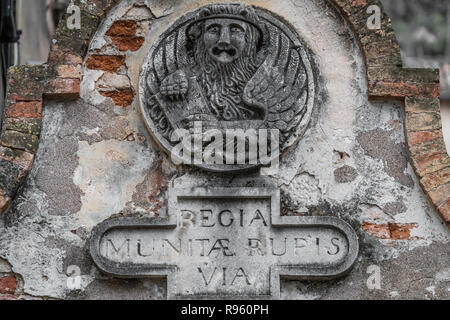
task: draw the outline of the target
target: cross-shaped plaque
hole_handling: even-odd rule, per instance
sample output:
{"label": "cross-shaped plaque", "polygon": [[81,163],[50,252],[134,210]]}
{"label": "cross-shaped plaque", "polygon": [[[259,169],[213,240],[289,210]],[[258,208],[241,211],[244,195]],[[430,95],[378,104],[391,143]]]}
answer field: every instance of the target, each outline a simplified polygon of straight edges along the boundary
{"label": "cross-shaped plaque", "polygon": [[280,216],[280,191],[274,187],[254,188],[204,188],[170,189],[169,194],[168,216],[164,218],[149,219],[145,218],[118,218],[106,221],[95,228],[91,240],[91,254],[96,264],[103,272],[119,277],[138,278],[152,277],[167,278],[168,299],[211,298],[243,298],[280,299],[280,279],[332,279],[343,275],[351,269],[358,255],[358,239],[354,231],[346,222],[334,217]]}

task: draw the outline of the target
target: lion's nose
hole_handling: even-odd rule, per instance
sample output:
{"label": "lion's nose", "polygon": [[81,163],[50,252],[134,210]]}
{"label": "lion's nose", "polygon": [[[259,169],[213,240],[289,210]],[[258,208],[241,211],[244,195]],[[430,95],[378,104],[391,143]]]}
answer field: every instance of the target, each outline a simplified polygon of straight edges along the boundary
{"label": "lion's nose", "polygon": [[228,46],[230,43],[230,34],[226,28],[223,28],[221,34],[218,44],[220,46]]}

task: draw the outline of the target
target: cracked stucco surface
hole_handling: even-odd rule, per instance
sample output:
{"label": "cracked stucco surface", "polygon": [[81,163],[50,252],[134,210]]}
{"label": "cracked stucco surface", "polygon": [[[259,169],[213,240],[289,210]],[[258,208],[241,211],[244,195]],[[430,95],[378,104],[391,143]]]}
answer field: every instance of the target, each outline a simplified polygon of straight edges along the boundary
{"label": "cracked stucco surface", "polygon": [[[297,2],[288,1],[282,6],[276,1],[244,1],[258,5],[284,16],[296,29],[315,55],[315,63],[319,72],[319,91],[310,127],[298,145],[282,157],[279,177],[273,177],[282,190],[282,214],[333,215],[346,219],[356,230],[361,240],[361,253],[355,268],[347,278],[329,282],[309,282],[285,281],[282,285],[282,296],[287,299],[414,298],[449,298],[449,232],[423,194],[406,156],[402,104],[389,102],[368,102],[365,69],[360,51],[351,32],[337,13],[320,0]],[[9,262],[13,271],[23,277],[25,294],[55,298],[92,299],[161,299],[165,297],[165,281],[113,279],[100,273],[92,263],[88,253],[87,242],[92,226],[116,214],[154,216],[160,214],[164,207],[168,184],[186,182],[196,184],[216,180],[215,176],[190,168],[178,168],[159,150],[147,131],[140,114],[138,98],[127,108],[118,107],[97,92],[96,83],[105,79],[103,71],[83,70],[82,98],[72,103],[46,103],[41,143],[35,164],[26,184],[9,211],[0,221],[0,258]],[[204,1],[149,1],[143,1],[155,18],[140,31],[147,39],[139,51],[126,53],[126,64],[119,72],[124,78],[116,80],[138,92],[139,71],[147,51],[156,37],[186,9],[195,9]],[[361,229],[362,222],[418,224],[411,231],[411,240],[376,240]],[[126,18],[136,1],[126,0],[114,9],[100,27],[89,49],[109,50],[103,36],[115,20]],[[369,290],[366,285],[368,265],[380,265],[382,278],[382,290]],[[80,265],[83,289],[74,291],[68,289],[66,272],[69,265]]]}

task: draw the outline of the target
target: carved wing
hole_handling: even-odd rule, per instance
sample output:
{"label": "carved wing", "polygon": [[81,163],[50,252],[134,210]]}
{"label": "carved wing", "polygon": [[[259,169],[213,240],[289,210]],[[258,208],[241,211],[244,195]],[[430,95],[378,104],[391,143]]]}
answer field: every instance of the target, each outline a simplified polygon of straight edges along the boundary
{"label": "carved wing", "polygon": [[162,40],[160,44],[153,53],[153,60],[151,68],[148,69],[147,83],[152,95],[157,94],[162,82],[166,77],[175,72],[187,64],[185,51],[186,37],[184,29],[180,29],[171,33],[166,39]]}
{"label": "carved wing", "polygon": [[248,104],[265,110],[268,127],[280,130],[280,142],[283,143],[287,138],[292,130],[298,125],[306,111],[306,104],[308,96],[308,90],[305,90],[307,75],[298,50],[287,36],[272,26],[267,26],[270,33],[270,47],[269,54],[252,79],[250,80],[245,89],[243,99]]}
{"label": "carved wing", "polygon": [[163,39],[152,55],[152,61],[150,66],[147,71],[146,78],[148,90],[145,91],[145,98],[147,106],[147,112],[148,114],[159,131],[167,140],[169,140],[175,128],[158,100],[157,96],[160,91],[161,84],[168,76],[174,73],[182,67],[186,65],[186,58],[183,50],[186,40],[184,29],[180,29],[171,33],[167,38]]}

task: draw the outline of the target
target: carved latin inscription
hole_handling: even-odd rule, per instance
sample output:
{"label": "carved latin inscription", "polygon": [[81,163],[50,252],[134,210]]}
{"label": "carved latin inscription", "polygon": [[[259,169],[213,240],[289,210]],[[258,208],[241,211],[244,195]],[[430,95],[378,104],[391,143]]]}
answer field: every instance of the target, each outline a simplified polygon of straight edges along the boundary
{"label": "carved latin inscription", "polygon": [[[141,220],[119,220],[106,227],[93,242],[94,257],[100,267],[114,274],[121,272],[135,274],[139,276],[149,276],[162,269],[171,270],[167,273],[159,272],[160,277],[167,274],[171,296],[175,297],[231,295],[244,296],[276,297],[280,278],[285,272],[288,277],[299,276],[322,278],[334,277],[348,270],[356,257],[357,246],[356,237],[349,226],[335,218],[323,218],[287,217],[279,217],[279,193],[274,189],[242,188],[218,189],[214,190],[198,189],[174,189],[170,191],[169,218],[164,223]],[[111,270],[107,266],[119,266],[120,272]]]}

